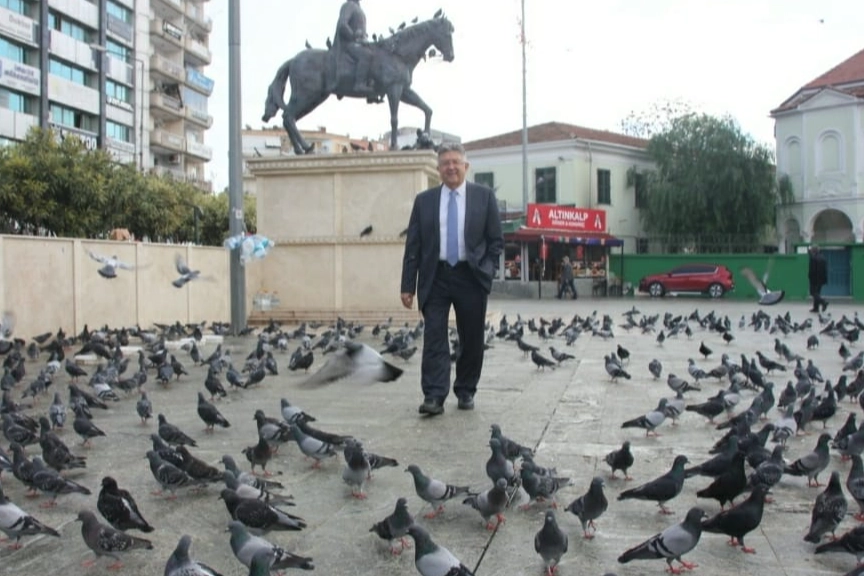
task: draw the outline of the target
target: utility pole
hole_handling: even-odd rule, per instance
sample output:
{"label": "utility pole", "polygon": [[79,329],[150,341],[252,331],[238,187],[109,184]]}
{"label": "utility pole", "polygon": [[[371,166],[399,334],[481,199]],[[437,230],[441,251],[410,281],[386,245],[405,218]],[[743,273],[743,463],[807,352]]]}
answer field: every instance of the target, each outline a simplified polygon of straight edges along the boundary
{"label": "utility pole", "polygon": [[[229,142],[229,229],[231,237],[245,233],[243,206],[242,167],[241,69],[240,51],[241,45],[240,10],[240,0],[229,0],[228,22],[229,26]],[[241,262],[239,249],[230,250],[230,283],[231,329],[233,335],[237,337],[247,324],[246,309],[245,270]]]}
{"label": "utility pole", "polygon": [[521,18],[520,23],[521,31],[520,36],[522,52],[522,177],[523,175],[522,190],[523,207],[527,223],[527,207],[529,200],[529,186],[528,163],[527,151],[528,143],[527,116],[527,81],[525,19],[525,0],[521,0]]}

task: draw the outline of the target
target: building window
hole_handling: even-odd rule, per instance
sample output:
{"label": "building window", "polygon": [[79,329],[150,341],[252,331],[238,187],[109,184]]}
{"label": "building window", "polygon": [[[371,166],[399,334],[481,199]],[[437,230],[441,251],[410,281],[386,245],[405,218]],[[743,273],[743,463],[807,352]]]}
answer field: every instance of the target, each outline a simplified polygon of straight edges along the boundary
{"label": "building window", "polygon": [[24,57],[25,53],[23,47],[13,43],[2,37],[0,37],[0,57],[1,57],[20,63],[24,63]]}
{"label": "building window", "polygon": [[636,238],[636,254],[647,254],[649,251],[649,242],[648,238]]}
{"label": "building window", "polygon": [[84,27],[63,17],[52,12],[53,13],[49,13],[49,27],[82,42],[87,42],[87,33]]}
{"label": "building window", "polygon": [[193,90],[187,86],[183,86],[181,92],[184,107],[190,108],[204,112],[208,112],[208,97]]}
{"label": "building window", "polygon": [[132,58],[132,50],[128,47],[118,43],[110,39],[106,39],[106,52],[129,63]]}
{"label": "building window", "polygon": [[86,75],[84,70],[59,61],[52,58],[49,62],[49,72],[57,76],[82,85],[86,85]]}
{"label": "building window", "polygon": [[635,189],[635,208],[640,209],[647,208],[648,199],[647,196],[647,180],[645,175],[637,173],[635,176],[635,181],[634,185]]}
{"label": "building window", "polygon": [[557,199],[556,190],[556,168],[551,167],[549,168],[539,168],[535,170],[535,201],[538,203],[556,203]]}
{"label": "building window", "polygon": [[16,112],[25,113],[31,113],[31,107],[27,97],[23,94],[9,90],[4,88],[0,88],[0,108],[8,109]]}
{"label": "building window", "polygon": [[52,103],[50,106],[50,121],[56,124],[74,128],[91,132],[97,132],[98,119],[83,112],[66,107],[58,104]]}
{"label": "building window", "polygon": [[128,24],[132,24],[132,12],[126,8],[109,0],[107,3],[107,14],[108,14]]}
{"label": "building window", "polygon": [[597,169],[597,203],[600,204],[611,205],[611,171],[604,169]]}
{"label": "building window", "polygon": [[494,189],[494,172],[481,172],[475,174],[474,178],[474,182],[481,185],[485,186],[491,189]]}
{"label": "building window", "polygon": [[106,121],[106,136],[115,140],[126,142],[131,142],[131,128],[127,126],[110,121]]}
{"label": "building window", "polygon": [[17,13],[24,15],[26,15],[25,8],[25,4],[24,0],[0,0],[0,7],[2,7]]}
{"label": "building window", "polygon": [[110,80],[106,80],[106,87],[105,89],[107,98],[113,98],[126,103],[130,103],[130,91],[128,87],[124,85],[116,83]]}

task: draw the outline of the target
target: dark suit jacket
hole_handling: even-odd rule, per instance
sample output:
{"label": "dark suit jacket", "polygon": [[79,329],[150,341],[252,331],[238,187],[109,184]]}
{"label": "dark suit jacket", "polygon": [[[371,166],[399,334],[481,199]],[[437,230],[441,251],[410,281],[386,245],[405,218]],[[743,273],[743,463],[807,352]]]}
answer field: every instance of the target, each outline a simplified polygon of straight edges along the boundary
{"label": "dark suit jacket", "polygon": [[[417,293],[419,310],[422,310],[431,290],[433,280],[439,262],[440,246],[440,196],[443,186],[436,186],[420,193],[416,196],[409,222],[404,253],[401,286],[401,293]],[[482,289],[488,294],[491,290],[493,275],[503,248],[503,238],[497,200],[492,190],[483,186],[468,182],[466,186],[466,192],[464,238],[467,262]]]}

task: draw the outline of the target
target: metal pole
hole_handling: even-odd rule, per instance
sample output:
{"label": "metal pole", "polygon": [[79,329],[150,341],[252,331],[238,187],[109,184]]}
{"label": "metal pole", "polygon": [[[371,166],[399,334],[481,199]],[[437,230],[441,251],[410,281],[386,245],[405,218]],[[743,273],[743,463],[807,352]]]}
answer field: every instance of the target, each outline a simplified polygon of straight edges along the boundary
{"label": "metal pole", "polygon": [[527,120],[527,78],[526,55],[525,18],[525,0],[521,0],[521,33],[522,55],[522,162],[522,177],[523,175],[522,190],[523,207],[527,223],[527,206],[529,199],[528,157],[527,154],[528,141]]}
{"label": "metal pole", "polygon": [[136,62],[140,63],[141,68],[140,79],[139,123],[138,147],[139,165],[139,171],[143,172],[144,168],[144,99],[145,95],[144,88],[145,75],[144,62],[142,59],[136,58]]}
{"label": "metal pole", "polygon": [[[244,233],[243,195],[242,178],[242,142],[240,44],[240,0],[229,0],[228,22],[229,26],[229,181],[229,229],[231,236],[236,236]],[[238,336],[247,325],[246,308],[245,271],[240,262],[240,250],[230,250],[230,283],[231,329],[234,336]]]}

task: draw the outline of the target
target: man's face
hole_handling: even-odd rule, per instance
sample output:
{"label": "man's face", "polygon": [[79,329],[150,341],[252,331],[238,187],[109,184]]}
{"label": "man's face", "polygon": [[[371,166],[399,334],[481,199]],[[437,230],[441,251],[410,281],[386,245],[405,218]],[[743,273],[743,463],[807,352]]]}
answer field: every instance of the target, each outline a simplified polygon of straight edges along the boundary
{"label": "man's face", "polygon": [[464,182],[469,164],[460,153],[453,151],[448,151],[439,156],[438,165],[439,175],[443,183],[447,185],[449,189],[456,189]]}

